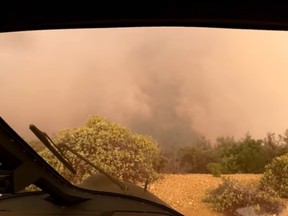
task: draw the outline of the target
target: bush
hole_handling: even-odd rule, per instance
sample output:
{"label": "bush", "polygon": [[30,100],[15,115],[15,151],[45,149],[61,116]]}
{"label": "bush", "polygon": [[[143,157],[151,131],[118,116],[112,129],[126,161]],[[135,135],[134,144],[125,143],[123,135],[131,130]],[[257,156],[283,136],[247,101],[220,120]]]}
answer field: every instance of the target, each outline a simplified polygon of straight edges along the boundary
{"label": "bush", "polygon": [[210,142],[203,137],[202,139],[187,146],[179,148],[179,149],[176,156],[178,159],[178,164],[179,168],[178,172],[191,173],[208,173],[207,166],[208,163],[216,162],[215,158],[212,146],[211,146]]}
{"label": "bush", "polygon": [[[98,116],[92,116],[84,126],[76,129],[68,129],[63,131],[58,134],[55,140],[55,143],[65,143],[75,150],[87,159],[104,170],[111,175],[126,181],[137,183],[144,183],[149,177],[149,181],[153,180],[157,174],[155,169],[159,169],[159,163],[161,159],[158,145],[152,138],[131,132],[130,130],[120,125],[111,122]],[[90,175],[96,172],[87,164],[67,151],[65,154],[70,158],[73,165],[77,172],[77,176],[71,173],[49,152],[47,150],[41,153],[43,157],[65,177],[74,183],[80,183]]]}
{"label": "bush", "polygon": [[280,212],[284,207],[284,205],[277,195],[273,190],[264,190],[254,183],[244,184],[236,180],[232,180],[228,178],[224,178],[222,183],[215,189],[209,192],[205,200],[206,202],[211,202],[214,210],[222,212],[233,213],[239,208],[251,206],[253,207],[262,213],[270,213],[275,214]]}
{"label": "bush", "polygon": [[220,164],[218,163],[208,163],[207,166],[207,170],[215,177],[220,177],[222,173],[221,169],[222,169]]}
{"label": "bush", "polygon": [[261,180],[261,183],[262,187],[270,187],[277,192],[280,196],[284,198],[288,198],[288,155],[286,154],[287,155],[280,156],[273,159],[272,162],[265,167],[265,171],[263,176]]}
{"label": "bush", "polygon": [[250,135],[246,135],[246,137],[236,142],[233,138],[221,138],[217,139],[218,145],[216,148],[218,159],[223,169],[222,168],[223,173],[227,174],[238,173],[264,173],[264,168],[267,162],[265,159],[266,157],[266,153],[263,149],[262,140],[257,140],[253,139]]}

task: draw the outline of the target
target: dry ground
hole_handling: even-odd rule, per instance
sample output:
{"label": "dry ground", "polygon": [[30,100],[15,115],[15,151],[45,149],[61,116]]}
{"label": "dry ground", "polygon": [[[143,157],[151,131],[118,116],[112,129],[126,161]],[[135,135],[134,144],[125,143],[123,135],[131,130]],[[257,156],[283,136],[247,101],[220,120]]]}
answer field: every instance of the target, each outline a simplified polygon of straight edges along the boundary
{"label": "dry ground", "polygon": [[[163,176],[163,177],[150,185],[150,191],[165,201],[171,206],[182,213],[186,216],[223,216],[223,214],[215,212],[211,209],[207,203],[202,202],[202,200],[205,196],[206,190],[210,188],[215,188],[221,182],[221,178],[216,178],[211,175],[207,174],[168,174]],[[242,181],[256,181],[260,179],[261,175],[247,174],[236,174],[234,175],[222,175],[229,177],[238,179]]]}

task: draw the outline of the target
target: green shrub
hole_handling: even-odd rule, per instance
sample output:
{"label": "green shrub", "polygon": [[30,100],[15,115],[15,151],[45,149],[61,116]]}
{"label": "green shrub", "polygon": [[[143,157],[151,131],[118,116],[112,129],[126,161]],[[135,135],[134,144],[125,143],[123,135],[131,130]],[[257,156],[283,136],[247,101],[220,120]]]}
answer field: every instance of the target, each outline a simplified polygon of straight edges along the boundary
{"label": "green shrub", "polygon": [[[157,175],[156,169],[158,169],[161,158],[158,144],[150,137],[137,134],[122,126],[111,122],[98,116],[92,116],[84,126],[73,129],[68,129],[60,132],[55,139],[55,143],[65,143],[75,150],[87,159],[111,175],[126,181],[137,183],[144,183],[149,177],[149,181],[153,181]],[[65,154],[70,158],[73,165],[77,172],[77,176],[71,173],[47,150],[41,153],[45,159],[63,175],[69,180],[77,184],[81,182],[90,175],[96,172],[87,164],[67,151]]]}
{"label": "green shrub", "polygon": [[207,170],[215,177],[220,177],[222,173],[221,168],[222,168],[220,164],[218,163],[208,163],[207,166]]}
{"label": "green shrub", "polygon": [[252,138],[248,133],[244,138],[236,142],[233,138],[219,138],[217,141],[218,146],[215,149],[218,156],[217,161],[219,161],[222,168],[222,172],[226,174],[239,173],[264,173],[264,168],[268,161],[266,160],[267,156],[267,151],[264,151],[264,146],[262,140],[256,140]]}
{"label": "green shrub", "polygon": [[235,212],[235,210],[239,208],[251,206],[263,213],[270,213],[275,214],[280,212],[284,207],[284,205],[277,195],[273,190],[264,190],[260,188],[257,184],[253,183],[248,184],[244,184],[236,180],[232,180],[228,178],[224,178],[222,183],[215,189],[210,191],[206,197],[205,201],[212,203],[213,209],[217,211],[231,213]]}
{"label": "green shrub", "polygon": [[264,174],[261,180],[261,186],[264,187],[270,187],[277,192],[280,196],[284,198],[288,198],[288,154],[274,158],[270,164],[266,165]]}
{"label": "green shrub", "polygon": [[230,156],[225,156],[222,158],[221,159],[220,164],[222,168],[223,173],[226,174],[231,174],[240,173],[241,171],[240,172],[240,167],[237,161],[238,160],[238,156],[232,155],[228,155]]}

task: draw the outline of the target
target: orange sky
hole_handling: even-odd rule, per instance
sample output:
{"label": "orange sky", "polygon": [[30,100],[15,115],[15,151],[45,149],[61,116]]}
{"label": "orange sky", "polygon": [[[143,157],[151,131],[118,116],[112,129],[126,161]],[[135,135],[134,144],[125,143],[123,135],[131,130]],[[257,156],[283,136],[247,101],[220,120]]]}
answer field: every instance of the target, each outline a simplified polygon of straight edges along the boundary
{"label": "orange sky", "polygon": [[137,130],[141,125],[149,134],[149,125],[154,125],[153,130],[165,131],[178,127],[182,130],[188,129],[211,139],[225,135],[240,137],[249,131],[256,138],[263,138],[267,132],[283,133],[288,127],[288,32],[194,28],[122,28],[118,29],[70,30],[47,31],[0,34],[0,115],[24,137],[28,139],[32,137],[27,125],[33,123],[49,133],[55,133],[61,129],[79,126],[86,121],[90,114],[98,114]]}

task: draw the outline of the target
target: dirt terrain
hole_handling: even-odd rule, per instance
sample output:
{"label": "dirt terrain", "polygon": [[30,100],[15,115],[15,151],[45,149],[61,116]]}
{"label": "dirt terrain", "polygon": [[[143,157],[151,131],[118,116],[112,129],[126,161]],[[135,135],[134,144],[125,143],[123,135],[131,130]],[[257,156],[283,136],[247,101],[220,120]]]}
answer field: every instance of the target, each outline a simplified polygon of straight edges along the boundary
{"label": "dirt terrain", "polygon": [[[201,202],[205,196],[206,190],[210,188],[215,188],[221,182],[221,178],[217,178],[207,174],[169,174],[167,175],[163,175],[163,177],[150,185],[150,191],[165,201],[171,206],[182,213],[186,216],[222,216],[225,214],[218,213],[212,210],[207,203]],[[237,174],[235,175],[223,175],[225,176],[238,179],[242,181],[256,181],[260,179],[260,175],[247,174]]]}

